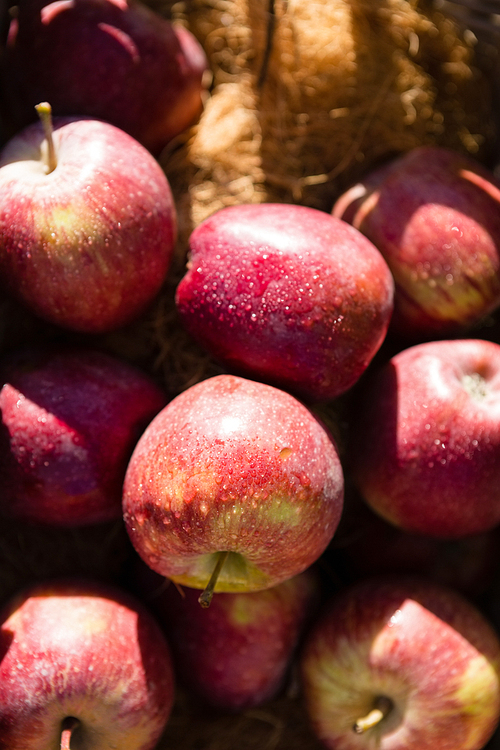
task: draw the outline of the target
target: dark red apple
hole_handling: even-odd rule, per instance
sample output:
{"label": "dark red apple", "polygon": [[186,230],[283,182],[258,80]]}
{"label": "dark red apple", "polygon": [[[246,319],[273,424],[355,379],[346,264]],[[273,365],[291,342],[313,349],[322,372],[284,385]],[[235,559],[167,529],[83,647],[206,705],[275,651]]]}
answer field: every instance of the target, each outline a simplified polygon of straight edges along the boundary
{"label": "dark red apple", "polygon": [[198,225],[191,235],[188,270],[177,287],[176,302],[181,320],[189,332],[217,359],[234,372],[285,388],[310,401],[322,401],[335,398],[350,388],[365,370],[384,339],[392,312],[393,280],[386,263],[373,245],[349,225],[321,211],[303,206],[283,204],[227,206]]}
{"label": "dark red apple", "polygon": [[448,587],[442,587],[426,579],[388,576],[367,579],[345,590],[334,598],[308,634],[301,660],[304,696],[313,729],[325,746],[334,750],[424,750],[481,750],[497,728],[500,715],[500,641],[488,619],[464,597]]}
{"label": "dark red apple", "polygon": [[461,334],[500,305],[500,183],[490,171],[471,157],[439,146],[422,146],[396,158],[366,176],[365,180],[349,189],[334,205],[333,214],[348,221],[374,243],[387,261],[395,280],[394,314],[391,323],[391,331],[406,339],[419,340],[438,338]]}
{"label": "dark red apple", "polygon": [[224,592],[243,592],[269,588],[303,571],[315,562],[328,545],[336,530],[342,510],[344,479],[336,446],[330,434],[309,409],[287,392],[262,383],[230,375],[219,375],[200,382],[177,396],[154,418],[139,440],[129,462],[124,484],[123,503],[124,518],[132,543],[147,565],[160,574],[192,588],[205,589],[216,569],[220,573],[214,590]]}
{"label": "dark red apple", "polygon": [[56,115],[83,115],[108,121],[130,134],[156,155],[163,146],[193,123],[201,113],[206,85],[204,74],[208,69],[208,61],[201,45],[187,29],[174,27],[171,23],[143,3],[127,0],[22,0],[11,23],[1,64],[1,78],[7,118],[11,120],[13,128],[20,129],[34,120],[34,105],[49,100]]}
{"label": "dark red apple", "polygon": [[172,584],[162,587],[163,578],[149,571],[155,577],[148,582],[151,596],[146,599],[164,628],[170,644],[179,682],[205,703],[224,711],[235,712],[258,706],[278,696],[285,686],[296,651],[305,630],[314,618],[319,600],[319,579],[315,570],[310,569],[272,588],[256,592],[215,594],[208,609],[199,606],[199,591],[188,588],[181,589]]}
{"label": "dark red apple", "polygon": [[[39,122],[14,135],[0,153],[0,275],[3,285],[40,317],[65,328],[90,333],[108,332],[132,321],[145,311],[161,288],[169,268],[176,237],[176,211],[168,181],[158,163],[149,152],[128,134],[108,123],[84,118],[55,118],[53,136]],[[51,117],[46,107],[45,117]]]}
{"label": "dark red apple", "polygon": [[56,748],[91,748],[95,750],[153,750],[160,737],[171,713],[175,688],[170,649],[155,619],[137,600],[119,589],[77,580],[66,580],[38,584],[15,596],[6,607],[0,620],[0,750],[52,750]]}
{"label": "dark red apple", "polygon": [[110,355],[88,349],[56,350],[41,348],[24,350],[4,356],[0,362],[1,389],[0,394],[1,421],[0,426],[0,513],[14,518],[59,526],[77,526],[121,519],[121,494],[124,475],[132,451],[143,430],[166,403],[166,396],[153,379],[135,367]]}
{"label": "dark red apple", "polygon": [[500,344],[480,339],[457,339],[422,343],[401,351],[371,375],[354,401],[347,455],[350,476],[369,505],[386,520],[408,531],[442,538],[455,539],[482,533],[500,524]]}

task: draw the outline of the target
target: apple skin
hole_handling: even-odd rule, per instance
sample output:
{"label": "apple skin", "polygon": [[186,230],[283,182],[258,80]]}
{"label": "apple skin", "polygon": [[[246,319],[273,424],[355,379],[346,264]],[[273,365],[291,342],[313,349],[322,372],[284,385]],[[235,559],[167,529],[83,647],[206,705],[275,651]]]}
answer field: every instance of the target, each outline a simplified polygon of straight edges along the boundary
{"label": "apple skin", "polygon": [[0,153],[0,274],[9,292],[42,318],[62,327],[89,333],[102,333],[116,329],[135,319],[146,310],[160,289],[168,271],[176,239],[177,225],[176,211],[169,183],[159,164],[147,150],[128,134],[108,123],[84,118],[54,118],[54,143],[58,162],[56,168],[47,175],[45,134],[41,123],[33,124],[11,138]]}
{"label": "apple skin", "polygon": [[0,377],[2,384],[0,392],[0,482],[2,487],[0,512],[7,517],[25,521],[66,527],[102,523],[122,518],[121,500],[122,484],[129,458],[140,435],[154,416],[163,408],[167,400],[163,391],[150,376],[130,364],[102,352],[89,349],[55,349],[45,348],[25,348],[0,359]]}
{"label": "apple skin", "polygon": [[352,187],[337,199],[332,214],[346,220],[368,237],[380,251],[389,265],[395,281],[394,309],[390,332],[411,342],[460,335],[500,305],[500,183],[493,173],[469,156],[438,146],[420,146],[396,158],[367,175],[365,180]]}
{"label": "apple skin", "polygon": [[202,608],[198,601],[199,591],[188,588],[180,589],[174,585],[162,586],[164,579],[149,569],[139,575],[142,593],[147,592],[145,600],[166,632],[173,656],[178,681],[193,695],[208,705],[225,712],[238,712],[259,706],[279,695],[284,688],[301,639],[316,614],[320,599],[320,580],[316,570],[311,568],[271,588],[262,591],[243,593],[215,593],[209,608]]}
{"label": "apple skin", "polygon": [[208,61],[201,45],[187,29],[174,27],[170,22],[144,4],[130,0],[61,0],[49,3],[45,0],[24,0],[19,5],[17,17],[11,21],[1,65],[6,114],[17,131],[35,120],[34,106],[42,101],[49,101],[55,114],[66,116],[83,115],[108,121],[130,134],[155,155],[172,139],[194,123],[201,113],[206,86],[204,75],[208,68]]}
{"label": "apple skin", "polygon": [[483,339],[456,339],[421,343],[400,351],[366,380],[353,405],[347,453],[348,472],[359,492],[371,508],[391,523],[407,531],[445,539],[457,539],[485,532],[500,524],[500,345]]}
{"label": "apple skin", "polygon": [[169,718],[175,694],[175,680],[169,646],[157,622],[146,608],[127,593],[100,583],[68,579],[37,584],[16,595],[7,605],[0,621],[0,750],[50,750],[60,747],[62,722],[67,717],[75,717],[81,723],[74,733],[74,747],[90,747],[94,750],[109,750],[112,746],[125,750],[153,750]]}
{"label": "apple skin", "polygon": [[[500,645],[496,632],[484,615],[459,593],[423,578],[387,576],[368,578],[346,589],[334,598],[320,616],[307,636],[301,659],[301,670],[304,698],[313,729],[326,747],[338,750],[361,750],[375,747],[379,750],[481,750],[494,731],[500,717]],[[379,696],[388,697],[392,702],[392,709],[377,726],[358,735],[353,729],[355,722],[368,714]]]}
{"label": "apple skin", "polygon": [[284,388],[309,401],[323,401],[335,398],[349,389],[363,373],[385,338],[393,307],[393,280],[387,265],[375,247],[357,230],[319,210],[303,206],[268,203],[225,207],[200,223],[190,235],[188,269],[176,290],[176,304],[182,322],[191,335],[231,371]]}
{"label": "apple skin", "polygon": [[336,446],[330,434],[308,408],[287,392],[262,383],[224,373],[202,381],[178,395],[152,420],[137,443],[128,465],[123,489],[123,510],[125,523],[133,545],[146,564],[158,573],[188,587],[205,589],[221,551],[230,552],[222,568],[215,590],[223,592],[245,592],[269,588],[309,568],[327,547],[336,530],[342,512],[344,477]]}

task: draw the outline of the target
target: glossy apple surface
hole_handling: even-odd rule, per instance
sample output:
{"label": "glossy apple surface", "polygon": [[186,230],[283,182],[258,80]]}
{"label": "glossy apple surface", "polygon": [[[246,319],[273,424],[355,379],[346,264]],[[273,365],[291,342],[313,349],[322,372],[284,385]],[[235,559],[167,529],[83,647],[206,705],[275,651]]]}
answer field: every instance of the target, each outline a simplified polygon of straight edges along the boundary
{"label": "glossy apple surface", "polygon": [[54,118],[54,142],[57,166],[49,172],[45,132],[41,123],[35,123],[14,136],[0,153],[0,275],[8,290],[42,318],[65,328],[90,333],[111,331],[138,317],[154,299],[168,272],[176,235],[176,212],[169,184],[158,163],[145,148],[123,131],[108,123],[84,118]]}
{"label": "glossy apple surface", "polygon": [[202,95],[206,88],[203,75],[208,68],[208,61],[201,45],[187,29],[175,27],[145,4],[128,0],[22,0],[15,18],[11,21],[2,62],[2,83],[7,115],[17,130],[34,120],[33,107],[41,101],[50,101],[55,114],[64,116],[83,115],[105,120],[126,131],[156,155],[164,145],[194,122],[202,111]]}
{"label": "glossy apple surface", "polygon": [[133,366],[107,354],[89,349],[63,349],[33,348],[6,355],[0,360],[0,377],[2,384],[0,392],[0,482],[1,486],[0,513],[21,520],[60,526],[77,526],[121,519],[121,490],[127,464],[133,449],[143,430],[166,403],[166,395],[150,376]]}
{"label": "glossy apple surface", "polygon": [[399,577],[367,578],[345,590],[334,599],[320,617],[307,638],[301,664],[305,702],[314,731],[327,747],[337,750],[358,750],[376,748],[380,750],[421,750],[428,747],[437,750],[481,750],[495,730],[500,716],[500,645],[497,634],[487,619],[466,599],[453,590],[422,579]]}
{"label": "glossy apple surface", "polygon": [[155,619],[143,605],[121,590],[94,583],[68,579],[38,584],[13,597],[2,613],[0,632],[0,747],[4,750],[50,750],[61,747],[61,735],[69,717],[77,720],[71,739],[70,748],[145,750],[154,748],[169,718],[174,698],[175,686],[170,649]]}
{"label": "glossy apple surface", "polygon": [[368,175],[364,181],[354,186],[338,199],[332,213],[348,221],[370,239],[382,253],[393,274],[396,286],[391,331],[413,341],[461,334],[500,305],[500,183],[490,171],[470,157],[441,147],[422,146],[402,155]]}
{"label": "glossy apple surface", "polygon": [[137,443],[127,468],[123,496],[124,519],[132,542],[139,555],[156,572],[188,587],[205,589],[222,551],[229,553],[220,573],[215,591],[240,592],[269,588],[305,570],[320,556],[334,535],[342,511],[344,479],[337,449],[328,431],[305,406],[290,394],[265,384],[230,375],[219,375],[200,382],[177,396],[154,418]]}
{"label": "glossy apple surface", "polygon": [[310,569],[272,588],[256,592],[215,594],[209,608],[201,608],[198,601],[199,591],[188,588],[179,589],[171,584],[166,588],[161,585],[162,578],[156,575],[149,582],[151,598],[146,598],[166,632],[174,660],[178,681],[207,704],[224,711],[237,712],[261,705],[279,695],[284,688],[300,639],[316,613],[319,600],[319,579],[315,571]]}
{"label": "glossy apple surface", "polygon": [[311,402],[332,399],[349,389],[361,375],[384,340],[392,311],[394,282],[385,261],[369,241],[346,223],[315,209],[289,204],[262,204],[227,207],[217,212],[197,226],[191,235],[188,270],[177,287],[176,302],[181,320],[193,337],[235,373],[262,380],[291,391]]}
{"label": "glossy apple surface", "polygon": [[401,351],[372,375],[354,407],[350,428],[349,471],[361,494],[371,507],[388,521],[408,531],[444,538],[458,538],[485,532],[500,524],[500,345],[483,339],[458,339],[422,343]]}

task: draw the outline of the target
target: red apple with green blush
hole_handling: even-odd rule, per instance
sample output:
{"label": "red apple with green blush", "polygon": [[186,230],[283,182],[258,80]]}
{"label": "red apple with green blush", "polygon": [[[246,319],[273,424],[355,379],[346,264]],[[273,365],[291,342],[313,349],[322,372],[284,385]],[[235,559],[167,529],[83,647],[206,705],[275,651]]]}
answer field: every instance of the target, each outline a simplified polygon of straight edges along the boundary
{"label": "red apple with green blush", "polygon": [[76,750],[80,748],[134,750],[153,750],[166,726],[174,701],[175,682],[169,646],[156,620],[140,602],[119,588],[80,579],[64,579],[36,584],[15,595],[5,606],[0,617],[0,750]]}
{"label": "red apple with green blush", "polygon": [[139,440],[129,462],[124,482],[123,503],[124,518],[132,543],[143,560],[156,572],[188,587],[205,589],[219,565],[215,591],[243,592],[269,588],[303,571],[318,559],[333,537],[342,512],[344,479],[336,446],[329,432],[305,405],[286,392],[262,383],[230,375],[219,375],[196,384],[173,399],[150,423]]}
{"label": "red apple with green blush", "polygon": [[437,146],[420,146],[370,172],[359,184],[353,186],[337,199],[332,214],[349,222],[373,242],[387,261],[395,280],[394,313],[391,322],[391,332],[413,343],[424,340],[460,335],[500,306],[500,183],[493,173],[470,156]]}
{"label": "red apple with green blush", "polygon": [[317,620],[307,637],[301,659],[302,682],[305,702],[313,730],[326,747],[332,750],[368,750],[375,747],[381,750],[481,750],[496,730],[500,715],[500,644],[497,634],[488,619],[465,598],[451,588],[440,586],[424,578],[385,576],[365,579],[335,596]]}
{"label": "red apple with green blush", "polygon": [[4,287],[39,317],[64,328],[87,333],[103,333],[119,328],[144,313],[161,288],[169,268],[175,242],[177,222],[173,199],[168,181],[158,163],[144,147],[125,132],[106,122],[83,118],[54,118],[52,132],[49,106],[42,102],[39,110],[44,122],[31,125],[11,138],[0,153],[0,274]]}
{"label": "red apple with green blush", "polygon": [[[316,614],[320,595],[320,585],[317,571],[310,569],[264,591],[241,593],[216,593],[208,609],[199,606],[199,591],[185,587],[181,589],[171,584],[166,587],[161,585],[162,578],[149,571],[154,577],[149,579],[147,587],[152,595],[144,597],[167,634],[176,667],[177,680],[206,704],[223,711],[236,712],[259,706],[277,697],[285,688],[302,636]],[[144,585],[140,591],[144,596]]]}
{"label": "red apple with green blush", "polygon": [[346,457],[351,478],[370,507],[389,522],[407,531],[445,539],[457,539],[486,532],[500,524],[500,345],[483,339],[452,339],[422,343],[402,350],[381,367],[371,373],[353,400]]}

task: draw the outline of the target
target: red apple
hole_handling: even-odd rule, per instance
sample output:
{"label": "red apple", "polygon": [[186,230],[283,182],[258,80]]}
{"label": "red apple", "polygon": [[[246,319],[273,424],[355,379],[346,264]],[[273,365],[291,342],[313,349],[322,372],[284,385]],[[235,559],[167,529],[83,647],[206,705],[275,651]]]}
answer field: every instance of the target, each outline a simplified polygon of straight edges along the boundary
{"label": "red apple", "polygon": [[124,519],[134,547],[146,563],[158,573],[188,587],[206,589],[215,570],[219,573],[215,591],[242,592],[269,588],[305,570],[321,555],[334,535],[341,514],[343,498],[343,473],[336,447],[329,432],[307,408],[293,396],[269,385],[230,375],[219,375],[196,384],[173,399],[151,422],[139,440],[129,462],[124,484],[123,503]]}
{"label": "red apple", "polygon": [[0,619],[0,750],[52,750],[56,748],[91,748],[95,750],[153,750],[169,718],[174,698],[174,679],[169,647],[155,619],[138,601],[120,590],[91,582],[67,580],[38,584],[14,597]]}
{"label": "red apple", "polygon": [[307,399],[316,401],[332,399],[349,389],[365,370],[384,339],[392,312],[393,280],[386,263],[373,245],[356,230],[324,212],[303,206],[283,204],[259,204],[227,207],[215,213],[195,228],[190,239],[190,257],[187,272],[177,288],[176,301],[181,320],[190,333],[217,359],[235,372],[285,388]]}
{"label": "red apple", "polygon": [[1,486],[0,513],[13,518],[59,526],[77,526],[121,519],[121,494],[124,475],[132,451],[143,430],[166,403],[166,396],[153,379],[135,367],[110,355],[88,349],[54,350],[43,348],[25,350],[4,356],[0,363],[0,377],[3,385],[0,392],[0,482]]}
{"label": "red apple", "polygon": [[169,267],[176,236],[176,212],[169,184],[159,164],[147,150],[123,131],[108,123],[82,118],[55,118],[53,131],[54,159],[49,152],[50,137],[40,122],[33,124],[14,136],[0,153],[0,274],[9,291],[39,316],[63,327],[90,333],[110,331],[138,317],[152,301],[162,285]]}
{"label": "red apple", "polygon": [[354,186],[338,199],[332,213],[350,222],[373,242],[384,256],[394,276],[396,287],[391,330],[408,339],[428,339],[461,334],[500,305],[500,183],[490,171],[470,157],[442,147],[422,146],[396,158],[368,175],[364,181]]}
{"label": "red apple", "polygon": [[486,340],[458,339],[422,343],[401,351],[368,378],[362,392],[354,402],[348,449],[349,472],[363,497],[373,509],[388,521],[408,531],[444,538],[458,538],[482,533],[500,524],[500,345]]}
{"label": "red apple", "polygon": [[56,115],[83,115],[108,121],[130,134],[156,155],[163,146],[193,123],[201,113],[206,85],[204,74],[208,69],[208,61],[201,45],[187,29],[176,27],[144,4],[133,0],[23,0],[18,6],[17,14],[11,22],[2,62],[2,82],[6,113],[17,130],[34,120],[33,107],[40,101],[50,100]]}
{"label": "red apple", "polygon": [[214,595],[210,608],[201,608],[198,601],[199,591],[188,588],[181,589],[171,584],[166,588],[161,586],[162,578],[149,571],[155,577],[147,582],[152,596],[147,599],[168,637],[179,681],[206,704],[224,711],[235,712],[259,706],[278,696],[285,685],[299,643],[316,610],[319,599],[319,579],[314,569],[310,569],[274,587],[261,591],[245,593],[219,593]]}
{"label": "red apple", "polygon": [[338,750],[423,750],[481,750],[498,726],[500,712],[500,641],[486,617],[466,599],[452,589],[440,586],[427,580],[401,577],[366,578],[339,594],[324,611],[307,637],[301,662],[304,696],[313,729],[326,747]]}

